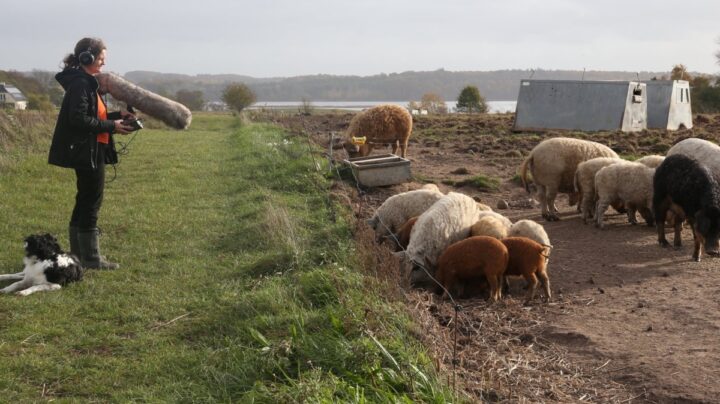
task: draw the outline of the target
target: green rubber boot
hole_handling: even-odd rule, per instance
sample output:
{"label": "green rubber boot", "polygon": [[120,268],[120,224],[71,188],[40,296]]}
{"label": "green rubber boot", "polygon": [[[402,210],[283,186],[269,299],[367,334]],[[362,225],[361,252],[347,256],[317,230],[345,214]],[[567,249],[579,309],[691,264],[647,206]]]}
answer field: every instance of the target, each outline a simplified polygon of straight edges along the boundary
{"label": "green rubber boot", "polygon": [[83,267],[87,269],[103,269],[112,270],[117,269],[120,267],[118,263],[109,262],[100,254],[99,239],[99,229],[93,228],[94,229],[80,230],[78,232],[78,243],[80,255],[79,256]]}

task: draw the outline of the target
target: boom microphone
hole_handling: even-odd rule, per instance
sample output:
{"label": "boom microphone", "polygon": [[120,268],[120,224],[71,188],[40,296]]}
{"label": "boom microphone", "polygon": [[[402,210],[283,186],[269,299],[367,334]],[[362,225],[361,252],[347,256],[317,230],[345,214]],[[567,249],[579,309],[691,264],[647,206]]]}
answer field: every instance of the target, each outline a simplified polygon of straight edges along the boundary
{"label": "boom microphone", "polygon": [[159,119],[168,125],[176,129],[185,129],[189,127],[192,119],[192,115],[189,109],[183,105],[179,103],[149,91],[129,82],[117,75],[112,73],[98,73],[96,77],[100,85],[100,91],[104,93],[109,93],[115,99],[138,108],[143,112],[155,118]]}

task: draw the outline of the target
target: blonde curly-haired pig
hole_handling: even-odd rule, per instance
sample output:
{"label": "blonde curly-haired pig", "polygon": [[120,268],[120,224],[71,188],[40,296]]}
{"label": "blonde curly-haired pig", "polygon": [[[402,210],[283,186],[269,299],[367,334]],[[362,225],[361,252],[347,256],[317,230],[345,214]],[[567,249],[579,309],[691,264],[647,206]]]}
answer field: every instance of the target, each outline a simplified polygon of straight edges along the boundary
{"label": "blonde curly-haired pig", "polygon": [[577,167],[581,162],[598,157],[609,157],[618,158],[617,154],[607,146],[595,142],[572,138],[559,137],[544,140],[533,149],[521,165],[520,172],[522,183],[529,192],[527,177],[527,172],[530,171],[537,190],[537,194],[542,210],[542,216],[549,221],[559,221],[558,213],[554,203],[558,192],[570,194],[570,205],[577,203],[578,196],[574,188],[574,178]]}

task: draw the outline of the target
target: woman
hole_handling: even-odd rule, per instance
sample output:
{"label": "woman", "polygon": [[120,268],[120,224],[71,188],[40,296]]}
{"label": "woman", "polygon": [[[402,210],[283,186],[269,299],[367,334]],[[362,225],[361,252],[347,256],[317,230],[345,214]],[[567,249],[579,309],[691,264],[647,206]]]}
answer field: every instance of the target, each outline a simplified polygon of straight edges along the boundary
{"label": "woman", "polygon": [[95,77],[105,64],[106,48],[102,40],[95,38],[83,38],[76,45],[73,53],[64,58],[64,69],[54,77],[64,87],[65,93],[57,121],[49,154],[49,164],[75,169],[77,189],[74,207],[69,226],[69,233],[71,252],[79,257],[84,268],[111,269],[118,269],[120,264],[109,262],[100,254],[99,242],[98,215],[103,197],[105,178],[105,164],[117,164],[117,156],[112,134],[117,133],[128,134],[133,128],[123,123],[123,119],[134,119],[133,115],[125,111],[108,113],[104,102],[98,93],[99,84]]}

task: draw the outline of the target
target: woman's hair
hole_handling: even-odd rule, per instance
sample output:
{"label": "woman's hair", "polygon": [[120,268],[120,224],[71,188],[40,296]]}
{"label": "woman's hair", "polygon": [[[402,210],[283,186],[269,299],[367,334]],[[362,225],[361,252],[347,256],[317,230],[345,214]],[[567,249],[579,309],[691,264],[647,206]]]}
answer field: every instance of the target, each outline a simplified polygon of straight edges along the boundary
{"label": "woman's hair", "polygon": [[96,38],[84,38],[77,42],[77,43],[72,54],[68,54],[63,60],[64,68],[73,67],[71,68],[76,68],[80,67],[79,55],[83,52],[87,51],[91,52],[94,57],[97,57],[106,47],[102,39]]}

